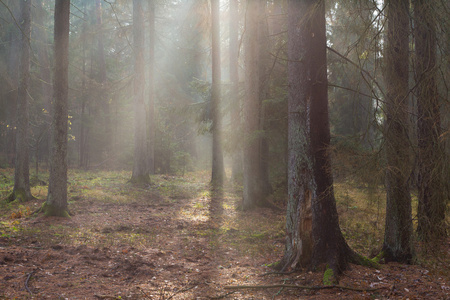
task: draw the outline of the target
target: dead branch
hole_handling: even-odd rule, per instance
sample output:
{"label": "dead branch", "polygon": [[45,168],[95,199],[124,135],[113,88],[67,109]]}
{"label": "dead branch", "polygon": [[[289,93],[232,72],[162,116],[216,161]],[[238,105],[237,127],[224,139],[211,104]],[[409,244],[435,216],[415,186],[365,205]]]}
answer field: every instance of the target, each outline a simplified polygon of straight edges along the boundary
{"label": "dead branch", "polygon": [[303,286],[291,284],[276,284],[272,285],[246,285],[228,286],[224,286],[224,289],[228,290],[247,289],[259,289],[282,288],[288,288],[303,289],[312,290],[331,289],[335,288],[356,291],[364,292],[371,291],[375,291],[379,289],[377,288],[356,288],[344,286],[337,285],[321,286]]}
{"label": "dead branch", "polygon": [[25,282],[25,286],[26,290],[31,294],[29,295],[33,295],[33,294],[29,288],[28,285],[28,283],[31,277],[35,271],[34,269],[33,271],[29,273],[27,277]]}

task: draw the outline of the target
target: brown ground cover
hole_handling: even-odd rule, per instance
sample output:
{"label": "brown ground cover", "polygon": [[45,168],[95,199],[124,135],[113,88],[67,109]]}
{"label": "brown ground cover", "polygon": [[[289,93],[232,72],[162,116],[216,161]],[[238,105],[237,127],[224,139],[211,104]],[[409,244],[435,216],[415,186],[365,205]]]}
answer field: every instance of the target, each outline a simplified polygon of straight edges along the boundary
{"label": "brown ground cover", "polygon": [[[449,264],[449,240],[443,242],[427,254],[421,248],[418,265],[382,264],[378,270],[356,265],[342,275],[340,285],[347,288],[309,289],[278,286],[282,284],[312,287],[322,286],[323,270],[312,272],[306,271],[288,274],[266,274],[273,271],[269,266],[281,258],[284,248],[284,213],[266,209],[244,212],[238,209],[240,197],[228,187],[222,196],[212,195],[208,189],[208,174],[199,172],[182,177],[162,176],[152,177],[153,183],[148,187],[134,187],[126,182],[129,174],[125,172],[101,172],[88,174],[71,172],[69,185],[71,218],[51,218],[31,213],[43,204],[46,187],[35,187],[32,192],[39,199],[28,203],[1,204],[0,217],[0,299],[398,299],[450,299]],[[355,249],[370,252],[370,242],[361,240],[369,234],[356,234],[372,227],[348,221],[352,215],[367,218],[355,212],[354,203],[349,206],[348,199],[339,204],[344,232]],[[251,289],[227,289],[236,285],[259,286]],[[372,232],[379,232],[381,228],[375,228]],[[371,240],[376,241],[377,236],[371,236]],[[12,176],[11,169],[6,176]]]}

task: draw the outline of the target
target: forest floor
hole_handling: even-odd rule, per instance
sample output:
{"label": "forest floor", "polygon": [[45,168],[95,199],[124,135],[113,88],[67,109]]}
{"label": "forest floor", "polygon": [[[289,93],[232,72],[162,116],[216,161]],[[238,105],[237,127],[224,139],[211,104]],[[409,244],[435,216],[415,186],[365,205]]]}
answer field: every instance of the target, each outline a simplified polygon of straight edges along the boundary
{"label": "forest floor", "polygon": [[[42,205],[46,196],[47,187],[37,185],[31,190],[38,199],[25,203],[0,203],[0,299],[320,299],[450,299],[450,239],[425,252],[418,244],[418,259],[415,265],[381,264],[379,270],[355,265],[342,275],[339,285],[346,288],[308,289],[293,286],[323,287],[323,270],[312,272],[306,271],[288,274],[268,274],[274,270],[269,266],[280,260],[284,252],[285,212],[259,208],[250,212],[239,211],[240,192],[228,186],[220,197],[213,196],[208,188],[209,174],[200,172],[192,173],[182,176],[152,175],[152,184],[147,187],[136,187],[127,183],[130,172],[93,172],[69,171],[69,206],[72,218],[54,218],[32,213]],[[343,232],[352,248],[365,255],[376,250],[382,243],[383,225],[383,195],[376,191],[368,198],[366,189],[350,183],[336,183],[336,194]],[[0,174],[0,197],[5,198],[12,188],[13,170],[1,169]],[[260,287],[250,289],[229,289],[239,285]],[[282,206],[281,201],[275,197],[274,202]],[[281,283],[292,287],[280,287]]]}

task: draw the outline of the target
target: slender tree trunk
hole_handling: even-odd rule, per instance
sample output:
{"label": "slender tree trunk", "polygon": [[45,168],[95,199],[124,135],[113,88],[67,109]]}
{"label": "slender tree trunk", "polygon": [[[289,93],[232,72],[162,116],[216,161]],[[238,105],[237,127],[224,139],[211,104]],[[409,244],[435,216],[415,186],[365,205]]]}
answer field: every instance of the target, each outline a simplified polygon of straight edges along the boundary
{"label": "slender tree trunk", "polygon": [[445,223],[446,201],[444,189],[444,149],[441,140],[441,123],[436,76],[437,71],[436,60],[436,23],[433,8],[436,4],[435,1],[415,0],[414,5],[415,64],[416,70],[418,119],[417,118],[418,136],[418,224],[417,231],[423,240],[438,240],[446,235]]}
{"label": "slender tree trunk", "polygon": [[329,152],[330,138],[328,111],[325,17],[324,0],[308,0],[300,1],[290,0],[289,5],[288,22],[288,79],[289,83],[288,112],[289,135],[288,198],[286,229],[287,233],[285,254],[280,265],[282,269],[306,267],[314,268],[322,264],[328,264],[337,275],[347,267],[349,262],[357,262],[360,257],[349,248],[340,230],[334,195]]}
{"label": "slender tree trunk", "polygon": [[49,186],[47,200],[43,209],[47,215],[58,216],[68,216],[67,207],[67,145],[68,123],[68,60],[70,5],[70,0],[55,0],[54,42],[55,46],[55,68],[54,91],[53,121],[52,124],[52,142],[50,168]]}
{"label": "slender tree trunk", "polygon": [[97,55],[98,71],[97,82],[101,87],[102,91],[101,96],[102,94],[101,104],[103,108],[104,122],[104,137],[105,139],[101,149],[109,156],[112,148],[112,139],[111,118],[109,97],[106,93],[105,85],[107,80],[105,56],[104,45],[103,33],[102,2],[101,0],[96,0],[95,5],[95,12],[98,44]]}
{"label": "slender tree trunk", "polygon": [[[7,71],[11,88],[5,96],[10,99],[8,107],[7,120],[8,127],[6,139],[8,162],[11,167],[15,164],[16,129],[16,125],[17,97],[17,92],[19,81],[20,48],[21,39],[17,38],[22,34],[18,28],[14,30],[10,30],[9,35],[9,45],[10,43],[7,62]],[[12,11],[12,15],[16,20],[20,18],[20,6],[17,5],[18,1],[9,2],[9,7]],[[10,21],[14,24],[14,19]]]}
{"label": "slender tree trunk", "polygon": [[239,95],[239,46],[238,42],[239,32],[239,13],[238,9],[239,5],[238,0],[230,0],[230,25],[229,30],[230,40],[229,44],[230,60],[230,77],[231,85],[230,98],[232,102],[232,129],[234,133],[233,140],[233,144],[235,147],[232,158],[232,181],[238,182],[242,176],[242,154],[240,140],[241,134],[241,103]]}
{"label": "slender tree trunk", "polygon": [[211,92],[212,128],[212,174],[211,183],[214,188],[222,188],[225,178],[221,135],[222,127],[221,102],[221,82],[220,49],[220,5],[219,0],[211,0],[212,37],[212,85]]}
{"label": "slender tree trunk", "polygon": [[[53,87],[52,82],[52,72],[49,59],[48,47],[48,36],[44,28],[44,24],[47,18],[47,12],[43,6],[42,0],[35,1],[36,5],[35,23],[38,24],[32,29],[35,33],[35,37],[39,42],[37,49],[37,53],[39,61],[39,68],[41,84],[42,98],[44,101],[44,107],[47,112],[45,119],[45,130],[47,130],[45,148],[45,159],[48,167],[49,156],[51,144],[50,130],[51,124]],[[35,153],[40,153],[37,149]]]}
{"label": "slender tree trunk", "polygon": [[149,5],[148,9],[149,25],[148,29],[149,31],[149,68],[148,91],[148,133],[149,139],[148,147],[149,171],[151,175],[155,173],[155,109],[154,97],[155,99],[155,90],[154,86],[155,80],[154,76],[155,62],[155,0],[149,0],[148,5]]}
{"label": "slender tree trunk", "polygon": [[144,55],[144,18],[141,0],[133,0],[133,40],[135,61],[134,96],[135,124],[135,133],[134,140],[135,144],[134,155],[134,161],[131,182],[136,183],[146,184],[150,183],[148,164],[147,135],[146,109],[144,95],[145,86]]}
{"label": "slender tree trunk", "polygon": [[271,188],[268,179],[268,171],[266,166],[264,146],[267,146],[264,140],[263,124],[264,114],[262,107],[262,100],[266,95],[266,71],[267,63],[263,54],[267,49],[266,44],[262,42],[264,31],[262,27],[260,13],[265,9],[260,7],[263,3],[256,0],[248,0],[246,18],[246,28],[244,44],[245,46],[245,100],[243,105],[245,142],[244,147],[244,182],[243,205],[244,210],[259,206],[271,206],[267,201],[266,197]]}
{"label": "slender tree trunk", "polygon": [[[83,19],[82,32],[82,80],[81,84],[82,88],[81,104],[80,119],[80,126],[79,159],[79,165],[81,168],[88,169],[88,142],[89,130],[86,124],[87,120],[86,115],[87,100],[86,89],[86,47],[87,21]],[[84,12],[86,15],[86,2],[83,3]]]}
{"label": "slender tree trunk", "polygon": [[16,145],[15,167],[14,188],[10,200],[16,199],[22,201],[26,201],[32,199],[29,180],[29,165],[28,124],[29,120],[28,109],[28,92],[30,73],[30,53],[31,31],[31,0],[20,0],[21,14],[21,21],[20,19],[22,37],[21,42],[20,66],[19,73],[19,82],[17,98]]}
{"label": "slender tree trunk", "polygon": [[261,2],[259,6],[259,14],[258,12],[259,23],[258,27],[259,31],[259,44],[260,42],[259,51],[260,60],[259,67],[259,80],[260,92],[259,96],[260,106],[260,127],[263,133],[260,140],[259,175],[260,176],[262,192],[264,196],[271,194],[273,191],[270,181],[269,170],[269,153],[270,155],[269,143],[267,137],[267,116],[264,101],[269,98],[269,80],[270,82],[269,73],[270,55],[269,46],[269,31],[266,13],[266,2]]}
{"label": "slender tree trunk", "polygon": [[409,87],[408,89],[409,41],[409,0],[392,0],[388,2],[386,52],[385,79],[387,87],[385,137],[385,146],[387,162],[386,179],[386,187],[387,193],[385,234],[383,248],[386,261],[396,261],[406,263],[412,262],[414,253],[412,235],[411,203],[409,179],[410,175],[410,164],[408,134],[408,119],[407,112]]}

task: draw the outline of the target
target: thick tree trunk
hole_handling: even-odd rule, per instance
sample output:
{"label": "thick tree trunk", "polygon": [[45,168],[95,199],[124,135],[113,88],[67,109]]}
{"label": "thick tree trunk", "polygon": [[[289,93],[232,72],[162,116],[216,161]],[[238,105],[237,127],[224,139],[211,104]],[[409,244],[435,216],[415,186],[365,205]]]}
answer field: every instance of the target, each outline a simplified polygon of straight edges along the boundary
{"label": "thick tree trunk", "polygon": [[385,148],[387,161],[386,180],[387,199],[386,204],[386,222],[383,249],[386,261],[396,261],[410,264],[414,255],[412,235],[412,227],[411,204],[409,176],[410,177],[410,165],[408,133],[408,118],[407,113],[409,88],[408,87],[408,73],[409,57],[408,53],[409,31],[409,0],[392,0],[388,3],[387,24],[385,79],[387,87],[385,137]]}
{"label": "thick tree trunk", "polygon": [[294,269],[303,267],[314,268],[327,263],[337,275],[345,269],[350,261],[356,262],[358,257],[349,247],[345,241],[340,230],[334,195],[329,152],[330,138],[328,111],[325,16],[324,1],[293,1],[289,1],[288,25],[288,78],[289,82],[288,113],[289,141],[288,192],[286,252],[280,265],[282,269]]}
{"label": "thick tree trunk", "polygon": [[148,91],[148,146],[148,150],[149,170],[150,174],[155,174],[155,162],[154,164],[155,156],[155,104],[154,106],[155,90],[154,86],[155,80],[154,76],[155,62],[155,0],[149,0],[148,5],[149,29],[149,68]]}
{"label": "thick tree trunk", "polygon": [[29,163],[28,124],[29,120],[28,105],[28,91],[30,75],[30,53],[31,31],[31,0],[20,0],[21,12],[21,27],[22,39],[19,74],[19,82],[17,98],[16,147],[14,188],[10,200],[16,199],[22,201],[26,201],[32,199],[29,180]]}
{"label": "thick tree trunk", "polygon": [[444,149],[441,140],[441,125],[436,76],[437,71],[436,60],[436,23],[433,9],[436,1],[414,0],[414,13],[415,59],[417,90],[417,101],[418,117],[417,121],[418,133],[418,224],[417,231],[420,237],[425,240],[438,240],[446,235],[445,223],[446,201],[444,188]]}
{"label": "thick tree trunk", "polygon": [[67,144],[68,122],[68,60],[70,0],[55,0],[54,42],[55,46],[55,69],[54,92],[53,118],[52,127],[52,141],[48,195],[44,208],[46,214],[56,216],[68,216],[67,209]]}
{"label": "thick tree trunk", "polygon": [[221,84],[220,49],[220,5],[219,0],[211,0],[211,7],[212,31],[212,87],[211,91],[212,129],[212,176],[211,183],[214,188],[222,188],[225,178],[221,134],[222,129],[221,101]]}
{"label": "thick tree trunk", "polygon": [[148,164],[147,137],[147,133],[146,110],[144,96],[145,84],[144,61],[144,31],[142,30],[144,27],[144,22],[142,4],[142,0],[133,0],[133,38],[135,62],[134,95],[135,125],[135,133],[134,140],[135,144],[134,155],[134,161],[131,182],[135,183],[146,184],[150,183]]}
{"label": "thick tree trunk", "polygon": [[240,142],[241,124],[241,103],[239,95],[239,46],[238,42],[239,32],[239,13],[238,9],[239,5],[238,0],[230,0],[230,24],[229,31],[230,39],[229,43],[230,67],[230,79],[231,85],[230,98],[232,102],[232,117],[233,143],[234,147],[232,155],[232,180],[237,183],[242,177],[242,146]]}

